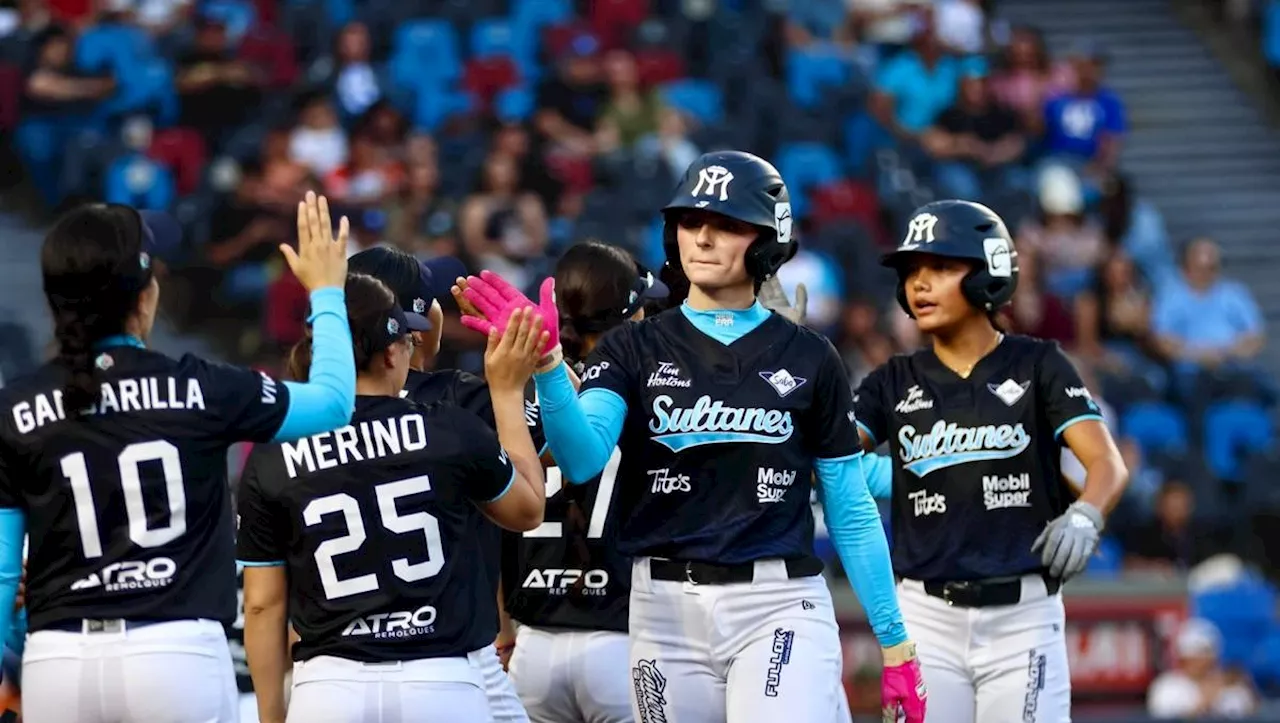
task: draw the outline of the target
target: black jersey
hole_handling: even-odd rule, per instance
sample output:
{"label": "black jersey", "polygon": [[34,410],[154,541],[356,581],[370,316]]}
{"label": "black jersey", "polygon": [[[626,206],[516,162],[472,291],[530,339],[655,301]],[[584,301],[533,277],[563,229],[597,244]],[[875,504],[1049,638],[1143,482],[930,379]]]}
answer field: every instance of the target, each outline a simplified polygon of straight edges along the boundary
{"label": "black jersey", "polygon": [[[403,395],[417,403],[452,405],[473,413],[493,429],[495,425],[492,401],[487,382],[479,377],[459,370],[439,370],[428,372],[410,371]],[[476,617],[484,621],[492,632],[488,644],[497,636],[500,623],[497,602],[500,581],[502,548],[505,532],[477,510],[474,515],[475,533],[481,538],[483,567],[488,577],[491,594],[487,602],[475,611]],[[527,389],[524,407],[525,420],[533,440],[535,449],[541,450],[545,444],[538,403],[531,382]]]}
{"label": "black jersey", "polygon": [[536,529],[523,533],[504,532],[503,572],[506,612],[523,625],[626,632],[632,561],[617,550],[618,515],[611,513],[622,459],[620,449],[615,449],[602,473],[588,484],[566,485],[558,466],[547,469],[545,522]]}
{"label": "black jersey", "polygon": [[30,540],[26,603],[33,632],[55,623],[90,618],[171,620],[201,618],[231,622],[235,616],[234,529],[227,478],[228,446],[240,440],[268,441],[278,430],[288,409],[288,388],[260,372],[210,363],[188,355],[178,361],[144,348],[122,346],[110,348],[94,358],[102,385],[100,402],[79,413],[63,408],[61,388],[66,371],[51,363],[0,391],[0,506],[24,509]]}
{"label": "black jersey", "polygon": [[679,308],[633,323],[627,323],[607,333],[589,359],[582,390],[606,389],[622,397],[628,409],[619,444],[624,461],[618,479],[619,549],[627,556],[650,556],[728,564],[771,558],[799,558],[813,555],[814,520],[809,502],[814,458],[844,459],[860,451],[847,373],[837,352],[826,339],[775,314],[728,346],[698,330]]}
{"label": "black jersey", "polygon": [[854,397],[859,424],[877,443],[887,441],[895,461],[891,510],[891,538],[894,567],[899,576],[926,581],[972,580],[1017,575],[1043,570],[1040,557],[1030,547],[1047,522],[1063,513],[1073,497],[1060,472],[1061,433],[1074,422],[1102,417],[1072,364],[1055,343],[1019,336],[1008,336],[963,379],[941,363],[930,349],[895,357],[865,378]]}
{"label": "black jersey", "polygon": [[235,673],[237,686],[240,693],[253,693],[253,686],[247,661],[247,657],[244,645],[244,610],[243,569],[237,569],[237,590],[238,596],[237,615],[234,622],[227,630],[228,641]]}
{"label": "black jersey", "polygon": [[301,640],[294,647],[295,660],[324,654],[371,663],[463,655],[493,642],[489,624],[474,613],[494,598],[484,571],[475,564],[482,552],[479,538],[473,534],[475,505],[501,496],[514,481],[515,471],[492,431],[474,415],[444,405],[422,406],[401,398],[361,396],[350,426],[287,444],[258,446],[252,453],[238,490],[238,558],[246,564],[285,563],[288,572],[290,617]]}

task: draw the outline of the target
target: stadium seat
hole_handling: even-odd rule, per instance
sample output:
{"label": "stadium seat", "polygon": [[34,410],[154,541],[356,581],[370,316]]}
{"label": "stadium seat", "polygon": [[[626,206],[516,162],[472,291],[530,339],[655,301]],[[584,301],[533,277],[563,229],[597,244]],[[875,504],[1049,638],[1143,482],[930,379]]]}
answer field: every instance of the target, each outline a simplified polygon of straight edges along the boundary
{"label": "stadium seat", "polygon": [[1208,591],[1192,595],[1191,602],[1193,613],[1214,623],[1222,633],[1223,641],[1222,660],[1229,665],[1247,664],[1253,660],[1263,632],[1270,628],[1275,616],[1276,594],[1267,584],[1259,580],[1247,577],[1238,582],[1226,587],[1213,588]]}
{"label": "stadium seat", "polygon": [[545,26],[563,23],[571,19],[574,13],[572,0],[512,0],[511,18],[516,25],[531,27],[534,31]]}
{"label": "stadium seat", "polygon": [[414,89],[410,118],[416,128],[431,131],[437,130],[444,121],[451,116],[471,111],[475,100],[467,94],[448,89],[429,79]]}
{"label": "stadium seat", "polygon": [[1273,1],[1263,3],[1263,21],[1262,44],[1263,54],[1268,64],[1273,68],[1280,68],[1280,3]]}
{"label": "stadium seat", "polygon": [[267,28],[259,27],[253,29],[243,37],[238,49],[239,58],[259,68],[265,76],[268,87],[275,89],[284,89],[293,86],[297,80],[299,72],[295,49],[289,35]]}
{"label": "stadium seat", "polygon": [[513,29],[511,21],[506,18],[488,18],[479,21],[472,27],[470,37],[470,53],[472,58],[486,58],[496,56],[518,57],[524,49],[519,47]]}
{"label": "stadium seat", "polygon": [[868,229],[877,229],[881,226],[879,201],[875,189],[868,184],[850,180],[842,180],[834,183],[821,185],[812,191],[812,219],[820,227],[843,221],[856,220]]}
{"label": "stadium seat", "polygon": [[1089,560],[1085,574],[1093,578],[1114,578],[1119,576],[1122,571],[1123,557],[1123,550],[1119,542],[1109,536],[1103,536],[1100,540],[1095,555]]}
{"label": "stadium seat", "polygon": [[176,197],[176,189],[172,173],[164,166],[140,154],[127,154],[114,161],[108,168],[105,181],[104,198],[107,202],[125,204],[148,210],[167,210]]}
{"label": "stadium seat", "polygon": [[254,3],[244,0],[206,0],[200,4],[200,14],[204,17],[217,21],[226,29],[227,36],[232,43],[238,42],[257,23],[257,9]]}
{"label": "stadium seat", "polygon": [[426,19],[407,22],[397,29],[394,37],[392,55],[389,62],[393,84],[408,88],[422,87],[424,80],[454,81],[462,76],[462,63],[456,29],[447,21]]}
{"label": "stadium seat", "polygon": [[595,184],[591,160],[580,156],[564,154],[555,154],[548,157],[547,162],[552,175],[564,183],[566,193],[585,193]]}
{"label": "stadium seat", "polygon": [[207,159],[207,152],[203,138],[199,132],[189,128],[171,128],[158,130],[154,133],[151,145],[146,154],[154,160],[171,169],[174,174],[177,192],[183,195],[191,194],[199,187]]}
{"label": "stadium seat", "polygon": [[1179,410],[1168,403],[1157,401],[1134,403],[1120,415],[1120,426],[1123,435],[1135,439],[1144,452],[1149,454],[1158,451],[1177,453],[1185,452],[1189,446],[1189,437],[1187,421]]}
{"label": "stadium seat", "polygon": [[588,15],[592,27],[606,47],[616,47],[629,36],[631,31],[645,20],[649,14],[648,0],[590,0]]}
{"label": "stadium seat", "polygon": [[535,94],[525,85],[503,89],[493,100],[493,111],[495,115],[501,122],[508,123],[520,122],[526,120],[532,115],[536,102]]}
{"label": "stadium seat", "polygon": [[1257,402],[1241,400],[1214,403],[1204,413],[1204,426],[1203,447],[1210,468],[1218,478],[1223,480],[1240,481],[1243,477],[1242,461],[1249,454],[1267,451],[1274,443],[1274,430],[1271,418],[1266,409]]}
{"label": "stadium seat", "polygon": [[0,131],[11,131],[17,127],[20,116],[19,107],[22,95],[24,79],[22,69],[15,65],[5,63],[0,65]]}
{"label": "stadium seat", "polygon": [[83,71],[91,73],[113,72],[120,73],[144,60],[154,57],[154,45],[149,35],[142,28],[115,24],[104,24],[87,29],[79,38],[76,45],[76,65]]}
{"label": "stadium seat", "polygon": [[1280,690],[1280,626],[1273,623],[1269,631],[1255,650],[1248,669],[1261,689],[1265,692],[1275,693]]}
{"label": "stadium seat", "polygon": [[686,76],[683,58],[675,51],[663,49],[649,49],[636,53],[636,59],[640,82],[647,86],[656,86],[675,81]]}
{"label": "stadium seat", "polygon": [[492,100],[499,92],[518,84],[520,77],[515,64],[511,58],[500,56],[485,57],[469,60],[465,66],[462,87],[473,94],[481,101],[481,108],[488,108]]}
{"label": "stadium seat", "polygon": [[786,57],[786,76],[789,93],[793,101],[804,108],[811,109],[819,107],[823,102],[826,90],[844,87],[850,79],[850,70],[845,60],[833,51],[820,44],[815,44],[807,48],[789,50]]}
{"label": "stadium seat", "polygon": [[687,79],[665,84],[659,90],[664,101],[669,105],[692,116],[705,125],[713,125],[721,122],[723,118],[723,98],[720,90],[713,82],[697,79]]}
{"label": "stadium seat", "polygon": [[791,196],[792,209],[796,218],[806,217],[809,211],[808,192],[813,187],[836,182],[840,177],[840,162],[834,151],[826,145],[819,143],[800,142],[781,145],[776,154],[776,167],[787,181]]}

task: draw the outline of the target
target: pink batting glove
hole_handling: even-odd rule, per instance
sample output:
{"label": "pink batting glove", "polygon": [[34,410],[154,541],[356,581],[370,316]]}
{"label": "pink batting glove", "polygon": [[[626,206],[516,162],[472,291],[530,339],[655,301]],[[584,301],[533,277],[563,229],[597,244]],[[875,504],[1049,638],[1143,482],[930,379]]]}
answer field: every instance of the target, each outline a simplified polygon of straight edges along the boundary
{"label": "pink batting glove", "polygon": [[468,287],[464,292],[464,297],[473,304],[485,317],[462,316],[461,322],[469,328],[487,335],[491,329],[505,330],[511,316],[517,309],[535,307],[543,318],[544,328],[550,335],[542,351],[545,356],[559,346],[559,316],[554,293],[554,279],[549,277],[540,286],[539,303],[535,304],[507,281],[491,271],[483,271],[480,277],[468,277]]}
{"label": "pink batting glove", "polygon": [[883,720],[887,723],[896,723],[900,712],[904,714],[906,723],[924,723],[927,704],[927,693],[919,661],[913,657],[897,665],[885,665],[882,675],[882,702]]}

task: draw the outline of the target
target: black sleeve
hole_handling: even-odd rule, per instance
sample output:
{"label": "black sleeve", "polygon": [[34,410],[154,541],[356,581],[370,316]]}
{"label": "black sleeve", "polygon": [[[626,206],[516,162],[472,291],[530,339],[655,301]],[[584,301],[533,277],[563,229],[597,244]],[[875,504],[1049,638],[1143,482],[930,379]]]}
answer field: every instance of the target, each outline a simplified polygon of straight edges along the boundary
{"label": "black sleeve", "polygon": [[260,445],[255,448],[248,458],[236,493],[237,511],[237,560],[250,566],[264,566],[284,563],[287,549],[286,531],[290,525],[278,502],[272,499],[263,487],[263,480],[271,477],[271,455],[279,456],[279,448],[275,445]]}
{"label": "black sleeve", "polygon": [[0,439],[0,508],[22,508],[22,494],[15,477],[17,473],[14,462],[11,458],[13,454],[7,441]]}
{"label": "black sleeve", "polygon": [[865,377],[853,395],[854,406],[856,413],[856,423],[861,430],[871,437],[873,444],[877,446],[886,441],[889,433],[889,409],[886,404],[886,393],[891,386],[889,380],[889,365],[885,364],[878,367]]}
{"label": "black sleeve", "polygon": [[[453,398],[458,406],[473,413],[492,428],[496,430],[496,421],[493,414],[492,398],[486,381],[474,375],[461,371],[455,379],[453,394]],[[540,411],[537,400],[534,383],[531,379],[525,390],[524,417],[534,444],[535,449],[541,452],[545,446],[545,435],[542,429]]]}
{"label": "black sleeve", "polygon": [[593,389],[605,389],[613,392],[628,403],[636,386],[636,369],[639,359],[633,339],[632,324],[624,324],[605,333],[588,359],[581,380],[581,392]]}
{"label": "black sleeve", "polygon": [[188,356],[187,360],[194,364],[194,374],[204,392],[206,408],[218,421],[221,434],[227,441],[269,442],[276,435],[285,419],[289,406],[289,392],[287,386],[264,373],[246,368],[213,363]]}
{"label": "black sleeve", "polygon": [[506,452],[500,445],[495,431],[473,414],[460,414],[449,422],[461,447],[460,453],[454,457],[458,466],[459,478],[466,481],[464,488],[469,497],[480,503],[495,502],[506,494],[515,480],[516,472]]}
{"label": "black sleeve", "polygon": [[1036,370],[1038,392],[1049,423],[1053,428],[1055,438],[1059,438],[1066,429],[1077,422],[1089,420],[1104,421],[1099,408],[1081,379],[1075,367],[1063,352],[1057,342],[1042,342],[1046,348]]}
{"label": "black sleeve", "polygon": [[810,450],[816,459],[836,459],[850,456],[862,451],[856,424],[856,418],[848,372],[834,346],[824,339],[823,343],[825,347],[817,372],[812,395],[813,401],[806,415],[806,439],[810,441]]}
{"label": "black sleeve", "polygon": [[547,446],[545,433],[542,425],[540,407],[534,383],[531,379],[526,389],[524,409],[525,421],[528,426],[535,448],[540,454],[546,451]]}
{"label": "black sleeve", "polygon": [[964,114],[954,107],[946,110],[940,114],[934,124],[938,128],[948,133],[960,134],[970,131]]}

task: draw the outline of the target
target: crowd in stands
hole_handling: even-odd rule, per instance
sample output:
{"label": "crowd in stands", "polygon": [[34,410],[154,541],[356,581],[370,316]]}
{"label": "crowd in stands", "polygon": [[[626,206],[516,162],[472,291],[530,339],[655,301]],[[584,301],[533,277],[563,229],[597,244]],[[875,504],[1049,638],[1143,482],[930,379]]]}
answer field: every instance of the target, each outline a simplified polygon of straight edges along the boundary
{"label": "crowd in stands", "polygon": [[[1180,573],[1224,551],[1252,561],[1280,560],[1280,541],[1267,528],[1277,509],[1271,382],[1254,363],[1265,341],[1261,317],[1248,288],[1223,275],[1213,238],[1169,239],[1160,215],[1121,172],[1128,117],[1124,99],[1108,89],[1106,48],[1085,42],[1054,58],[1036,28],[1009,26],[981,0],[812,0],[796,3],[724,0],[509,0],[19,0],[0,8],[0,120],[40,201],[50,210],[86,197],[173,210],[186,226],[188,245],[170,264],[165,301],[171,319],[222,339],[230,354],[272,365],[301,332],[307,296],[277,258],[276,245],[289,237],[292,208],[305,189],[323,190],[352,221],[352,250],[389,243],[425,257],[449,254],[528,286],[547,274],[560,251],[581,238],[598,238],[626,247],[655,269],[662,261],[657,210],[688,163],[706,149],[744,147],[773,160],[790,185],[803,251],[780,272],[784,288],[808,287],[810,323],[837,341],[855,382],[890,356],[922,344],[875,259],[911,209],[938,196],[980,200],[1002,212],[1016,238],[1022,279],[1004,328],[1060,341],[1084,368],[1135,476],[1093,574]],[[442,363],[478,366],[477,339],[451,324]],[[1274,19],[1280,3],[1263,3]]]}

